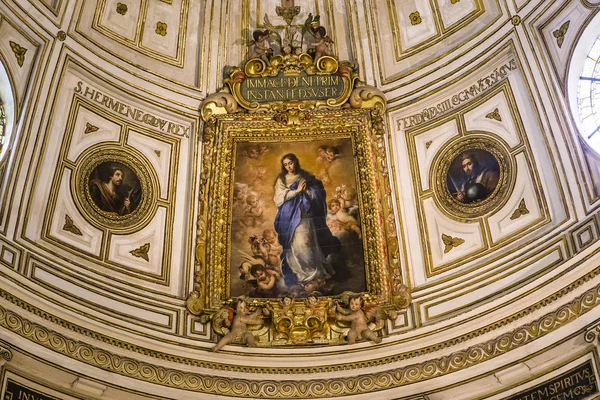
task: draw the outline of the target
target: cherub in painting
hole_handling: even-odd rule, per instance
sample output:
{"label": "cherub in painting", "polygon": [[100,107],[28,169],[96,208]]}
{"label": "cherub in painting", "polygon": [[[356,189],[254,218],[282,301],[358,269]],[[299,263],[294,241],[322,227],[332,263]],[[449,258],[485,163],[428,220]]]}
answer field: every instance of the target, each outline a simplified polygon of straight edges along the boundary
{"label": "cherub in painting", "polygon": [[331,199],[328,203],[329,210],[327,218],[327,225],[333,233],[344,231],[352,231],[356,233],[359,238],[361,238],[361,232],[358,221],[354,217],[347,213],[345,209],[342,208],[340,200],[336,199]]}
{"label": "cherub in painting", "polygon": [[277,282],[281,279],[281,275],[278,271],[264,266],[260,264],[254,264],[250,269],[250,274],[256,279],[257,287],[257,293],[265,297],[274,297],[276,290],[276,286]]}
{"label": "cherub in painting", "polygon": [[248,225],[253,227],[262,224],[263,220],[263,215],[265,210],[264,205],[257,194],[253,193],[246,197],[246,208],[245,213],[246,221]]}

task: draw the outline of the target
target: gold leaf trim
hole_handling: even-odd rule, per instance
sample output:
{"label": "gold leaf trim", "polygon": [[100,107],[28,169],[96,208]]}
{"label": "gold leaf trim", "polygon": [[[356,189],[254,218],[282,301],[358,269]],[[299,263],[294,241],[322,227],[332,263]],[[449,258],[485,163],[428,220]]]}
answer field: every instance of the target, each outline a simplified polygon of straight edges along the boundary
{"label": "gold leaf trim", "polygon": [[154,150],[154,152],[159,158],[161,156],[161,152],[158,150]]}
{"label": "gold leaf trim", "polygon": [[487,342],[477,344],[455,352],[447,356],[378,373],[359,375],[352,377],[279,382],[264,380],[256,380],[225,378],[181,371],[175,369],[162,367],[112,353],[81,341],[68,338],[35,322],[30,321],[15,313],[0,306],[0,326],[58,353],[103,369],[107,371],[149,382],[184,390],[200,391],[204,393],[244,397],[295,398],[315,397],[320,398],[358,394],[404,386],[446,375],[484,362],[526,345],[573,321],[598,306],[600,302],[600,285],[589,290],[574,300],[530,323],[526,324]]}
{"label": "gold leaf trim", "polygon": [[520,202],[518,207],[513,213],[510,217],[511,220],[514,220],[526,214],[529,214],[530,211],[527,209],[524,198]]}
{"label": "gold leaf trim", "polygon": [[73,221],[69,215],[65,214],[65,223],[62,229],[68,232],[72,233],[76,235],[82,236],[82,232],[81,231],[78,227],[74,225]]}
{"label": "gold leaf trim", "polygon": [[[433,345],[408,352],[391,355],[375,359],[366,360],[350,364],[325,365],[307,368],[303,367],[262,367],[240,366],[206,361],[173,355],[163,352],[158,352],[110,337],[64,320],[37,308],[7,292],[0,291],[0,296],[18,307],[51,323],[58,325],[63,328],[94,340],[143,355],[166,361],[219,371],[270,374],[326,373],[386,365],[403,360],[419,357],[457,345],[493,331],[514,322],[543,308],[554,302],[600,274],[600,266],[589,273],[540,301],[505,318],[459,336]],[[584,297],[595,290],[600,292],[600,285],[580,297]],[[579,308],[578,313],[583,314]]]}
{"label": "gold leaf trim", "polygon": [[444,234],[442,234],[442,239],[445,246],[444,250],[444,254],[448,253],[450,251],[455,247],[462,245],[465,241],[464,239],[456,237],[454,237]]}
{"label": "gold leaf trim", "polygon": [[430,146],[431,146],[432,142],[433,141],[429,141],[425,143],[425,146],[427,150]]}
{"label": "gold leaf trim", "polygon": [[14,53],[17,60],[17,64],[21,67],[23,66],[26,52],[27,52],[27,49],[12,41],[9,41],[10,46]]}
{"label": "gold leaf trim", "polygon": [[148,252],[150,248],[150,243],[145,243],[145,244],[136,249],[130,251],[130,255],[131,254],[135,257],[142,258],[147,261],[149,262],[149,259]]}

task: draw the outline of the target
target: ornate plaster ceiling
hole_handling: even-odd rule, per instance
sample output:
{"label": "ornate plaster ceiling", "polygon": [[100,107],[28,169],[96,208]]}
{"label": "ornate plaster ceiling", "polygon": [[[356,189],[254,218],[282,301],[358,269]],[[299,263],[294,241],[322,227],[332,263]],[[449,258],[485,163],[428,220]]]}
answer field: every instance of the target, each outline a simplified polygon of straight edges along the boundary
{"label": "ornate plaster ceiling", "polygon": [[[0,339],[4,357],[3,376],[59,398],[164,398],[181,399],[205,397],[296,398],[346,396],[415,399],[500,399],[519,392],[589,359],[598,369],[598,340],[592,335],[599,321],[600,179],[598,156],[578,139],[576,124],[568,108],[569,61],[585,27],[597,16],[598,2],[438,0],[427,2],[389,0],[303,1],[301,20],[309,13],[319,14],[339,58],[357,64],[361,80],[382,90],[388,99],[385,147],[392,178],[391,198],[395,212],[402,279],[412,290],[413,304],[387,325],[387,335],[381,344],[286,348],[225,347],[221,353],[211,353],[216,335],[186,310],[185,301],[193,286],[198,197],[203,151],[199,107],[203,99],[223,86],[223,67],[240,64],[248,54],[245,42],[267,12],[276,27],[285,24],[273,12],[278,1],[113,0],[4,0],[0,5],[0,58],[12,85],[14,112],[7,116],[12,131],[0,167]],[[126,155],[119,161],[137,172],[152,191],[146,212],[109,228],[82,203],[77,176],[85,167],[84,159],[113,151]],[[473,214],[455,207],[442,194],[440,176],[458,150],[466,146],[496,151],[504,161],[499,200]]]}

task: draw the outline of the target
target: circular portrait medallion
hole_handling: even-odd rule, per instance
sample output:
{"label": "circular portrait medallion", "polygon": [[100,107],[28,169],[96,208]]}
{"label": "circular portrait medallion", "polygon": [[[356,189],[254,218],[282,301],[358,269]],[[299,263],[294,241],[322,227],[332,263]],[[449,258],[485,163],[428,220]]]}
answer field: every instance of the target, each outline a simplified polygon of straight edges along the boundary
{"label": "circular portrait medallion", "polygon": [[472,137],[460,140],[447,148],[439,159],[438,166],[435,170],[435,186],[438,197],[445,207],[453,213],[463,217],[476,217],[488,213],[501,204],[509,187],[509,166],[507,153],[502,145],[496,141],[488,138]]}
{"label": "circular portrait medallion", "polygon": [[121,148],[106,148],[92,152],[83,157],[75,175],[75,188],[79,201],[83,208],[90,217],[101,225],[115,229],[126,229],[136,225],[147,216],[154,202],[152,200],[155,196],[151,178],[149,163],[140,155],[136,155]]}

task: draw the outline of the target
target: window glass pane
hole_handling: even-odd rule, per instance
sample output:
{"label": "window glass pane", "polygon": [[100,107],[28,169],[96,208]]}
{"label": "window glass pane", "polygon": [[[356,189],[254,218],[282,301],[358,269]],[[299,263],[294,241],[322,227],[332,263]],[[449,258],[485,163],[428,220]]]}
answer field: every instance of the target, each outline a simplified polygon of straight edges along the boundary
{"label": "window glass pane", "polygon": [[580,78],[578,88],[578,102],[579,114],[582,124],[582,135],[587,141],[596,151],[600,152],[600,35],[593,45],[584,64]]}

